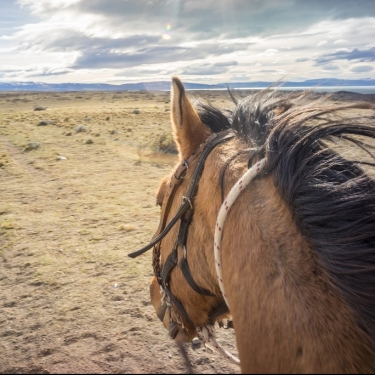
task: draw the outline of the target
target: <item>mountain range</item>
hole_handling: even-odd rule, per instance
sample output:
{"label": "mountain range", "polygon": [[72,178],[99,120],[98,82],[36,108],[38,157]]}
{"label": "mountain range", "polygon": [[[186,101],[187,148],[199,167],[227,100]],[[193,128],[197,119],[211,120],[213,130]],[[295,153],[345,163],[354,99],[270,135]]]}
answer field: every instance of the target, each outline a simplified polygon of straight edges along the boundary
{"label": "mountain range", "polygon": [[[43,91],[47,92],[52,91],[126,91],[138,91],[142,90],[151,91],[170,91],[171,81],[154,81],[152,82],[146,82],[122,84],[118,85],[99,83],[88,84],[84,83],[62,83],[54,84],[35,82],[0,82],[0,91]],[[262,81],[250,82],[243,82],[211,84],[204,84],[184,82],[185,88],[189,90],[200,90],[225,89],[229,86],[230,89],[258,88],[267,87],[275,83],[276,86],[301,88],[312,87],[341,87],[356,86],[375,87],[375,79],[349,80],[327,78],[325,79],[317,79],[307,80],[300,82],[285,81],[271,82]]]}

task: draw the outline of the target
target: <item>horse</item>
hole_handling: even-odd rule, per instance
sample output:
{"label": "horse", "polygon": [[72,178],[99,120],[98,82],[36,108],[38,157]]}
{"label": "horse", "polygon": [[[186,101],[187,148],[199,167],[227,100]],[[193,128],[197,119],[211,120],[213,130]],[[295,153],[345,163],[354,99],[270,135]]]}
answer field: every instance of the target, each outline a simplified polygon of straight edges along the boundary
{"label": "horse", "polygon": [[[370,176],[374,166],[371,141],[375,138],[375,125],[369,116],[349,116],[355,110],[360,113],[375,109],[372,102],[333,103],[327,99],[308,100],[307,92],[297,95],[278,95],[270,88],[238,100],[233,97],[235,109],[223,110],[201,101],[193,104],[179,78],[173,76],[171,92],[171,122],[179,157],[178,165],[160,184],[155,198],[161,208],[160,223],[151,243],[130,256],[135,257],[152,248],[154,276],[150,283],[150,296],[157,315],[175,340],[189,341],[202,334],[202,330],[226,318],[233,319],[241,373],[373,373],[375,369],[375,180]],[[364,153],[359,160],[351,160],[347,155],[354,148]]]}

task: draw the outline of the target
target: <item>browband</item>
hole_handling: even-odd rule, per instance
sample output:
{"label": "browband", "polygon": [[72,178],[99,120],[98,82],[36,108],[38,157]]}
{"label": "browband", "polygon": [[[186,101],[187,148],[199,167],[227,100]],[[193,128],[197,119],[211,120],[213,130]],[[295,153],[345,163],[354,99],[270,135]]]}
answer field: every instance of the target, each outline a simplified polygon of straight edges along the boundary
{"label": "browband", "polygon": [[163,239],[188,209],[188,208],[192,208],[192,202],[197,190],[199,179],[203,170],[205,160],[215,146],[235,136],[235,133],[231,130],[226,130],[218,133],[214,133],[205,140],[189,157],[181,163],[174,174],[169,188],[169,192],[166,193],[164,200],[169,197],[172,198],[176,189],[181,183],[186,172],[193,161],[199,157],[187,194],[182,199],[182,203],[174,216],[165,228],[162,221],[165,221],[169,211],[172,199],[168,199],[163,214],[159,227],[152,241],[144,247],[127,255],[130,257],[135,258],[149,250]]}

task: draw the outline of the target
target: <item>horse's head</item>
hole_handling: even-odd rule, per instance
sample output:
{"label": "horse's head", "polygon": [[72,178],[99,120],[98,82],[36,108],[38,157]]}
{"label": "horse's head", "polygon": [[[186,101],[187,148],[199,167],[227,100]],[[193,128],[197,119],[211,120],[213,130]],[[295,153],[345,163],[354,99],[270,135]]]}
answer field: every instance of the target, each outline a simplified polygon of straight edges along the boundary
{"label": "horse's head", "polygon": [[[157,203],[161,208],[161,217],[159,227],[151,244],[155,245],[153,258],[154,274],[150,286],[151,299],[158,316],[169,330],[172,338],[179,334],[186,342],[198,334],[195,329],[229,316],[229,308],[219,281],[218,262],[214,252],[214,237],[217,217],[225,196],[228,192],[224,180],[237,180],[264,152],[261,146],[268,129],[260,126],[275,115],[284,111],[290,107],[281,105],[267,107],[262,111],[256,106],[248,112],[253,118],[255,126],[251,137],[247,137],[245,129],[240,127],[244,117],[240,111],[232,116],[233,123],[219,110],[200,104],[197,112],[187,96],[183,85],[177,77],[172,82],[171,107],[171,119],[174,136],[179,152],[180,163],[171,174],[163,179],[157,192]],[[243,134],[243,140],[237,137],[232,129],[233,124],[237,134]],[[247,98],[237,108],[248,103]],[[231,163],[231,170],[226,169]]]}
{"label": "horse's head", "polygon": [[[216,154],[216,147],[233,137],[231,133],[223,133],[221,137],[211,136],[212,132],[202,121],[187,96],[180,79],[174,78],[172,84],[171,109],[171,117],[175,140],[178,146],[180,163],[173,173],[162,180],[157,193],[157,203],[161,208],[161,217],[157,236],[176,218],[176,224],[171,226],[162,240],[154,248],[154,265],[155,277],[152,278],[150,286],[151,300],[158,316],[169,330],[173,338],[178,332],[186,342],[197,335],[195,327],[214,322],[228,312],[217,282],[213,258],[213,230],[217,212],[221,204],[220,188],[212,189],[212,178],[217,180],[219,164]],[[198,164],[205,173],[197,173]]]}

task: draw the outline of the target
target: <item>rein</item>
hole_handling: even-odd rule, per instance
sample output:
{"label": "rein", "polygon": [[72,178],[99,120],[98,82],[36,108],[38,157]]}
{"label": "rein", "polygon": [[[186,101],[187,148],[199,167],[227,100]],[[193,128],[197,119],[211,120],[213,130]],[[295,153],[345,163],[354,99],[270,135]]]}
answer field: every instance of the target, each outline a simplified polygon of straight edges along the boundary
{"label": "rein", "polygon": [[[170,281],[172,270],[177,266],[180,268],[191,288],[200,294],[214,297],[215,295],[209,291],[197,285],[192,276],[187,261],[187,248],[186,244],[189,228],[193,214],[193,201],[197,192],[199,180],[203,172],[205,161],[212,150],[218,145],[234,137],[235,133],[231,130],[226,130],[221,132],[212,134],[186,159],[180,164],[173,175],[164,198],[161,211],[161,219],[157,230],[151,242],[147,245],[139,250],[129,254],[130,258],[134,258],[153,248],[153,264],[154,274],[161,288],[163,296],[175,305],[181,314],[189,324],[193,327],[195,326],[188,315],[183,305],[172,293],[170,289]],[[182,196],[182,201],[180,206],[176,213],[167,225],[166,222],[173,200],[176,190],[184,178],[188,169],[197,158],[198,160],[186,196]],[[170,231],[175,225],[180,220],[180,226],[178,236],[172,251],[167,258],[163,266],[161,264],[160,253],[161,255],[161,241]],[[224,301],[209,314],[210,321],[230,311]],[[183,256],[178,262],[178,248],[183,248]]]}

